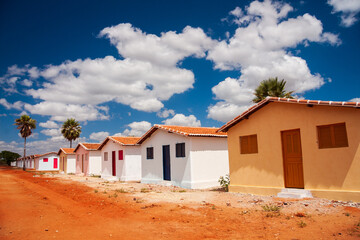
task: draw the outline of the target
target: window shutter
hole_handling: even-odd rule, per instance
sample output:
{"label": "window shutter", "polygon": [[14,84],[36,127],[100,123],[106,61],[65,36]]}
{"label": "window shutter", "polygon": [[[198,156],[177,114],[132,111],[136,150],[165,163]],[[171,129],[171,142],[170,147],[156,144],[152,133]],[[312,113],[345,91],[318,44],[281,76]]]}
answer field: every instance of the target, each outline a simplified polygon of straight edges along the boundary
{"label": "window shutter", "polygon": [[119,160],[123,160],[123,150],[119,150],[118,152],[119,158]]}
{"label": "window shutter", "polygon": [[240,153],[243,154],[247,154],[258,153],[257,135],[255,134],[256,135],[240,136]]}
{"label": "window shutter", "polygon": [[318,141],[319,149],[330,148],[348,147],[348,142],[346,128],[345,123],[341,123],[337,124],[334,124],[321,126],[317,126],[318,136]]}
{"label": "window shutter", "polygon": [[348,145],[348,141],[347,137],[345,124],[338,124],[333,126],[334,130],[335,142],[335,146],[338,147],[347,147]]}

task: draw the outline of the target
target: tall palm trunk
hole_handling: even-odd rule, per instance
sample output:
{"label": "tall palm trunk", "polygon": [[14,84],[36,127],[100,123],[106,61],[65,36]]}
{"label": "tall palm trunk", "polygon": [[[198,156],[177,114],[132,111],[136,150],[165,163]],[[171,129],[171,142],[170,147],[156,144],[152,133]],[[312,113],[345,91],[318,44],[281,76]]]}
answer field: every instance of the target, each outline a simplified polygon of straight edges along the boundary
{"label": "tall palm trunk", "polygon": [[26,150],[26,136],[24,139],[24,153],[23,168],[24,172],[26,169],[25,164]]}
{"label": "tall palm trunk", "polygon": [[72,148],[72,140],[70,140],[70,148]]}

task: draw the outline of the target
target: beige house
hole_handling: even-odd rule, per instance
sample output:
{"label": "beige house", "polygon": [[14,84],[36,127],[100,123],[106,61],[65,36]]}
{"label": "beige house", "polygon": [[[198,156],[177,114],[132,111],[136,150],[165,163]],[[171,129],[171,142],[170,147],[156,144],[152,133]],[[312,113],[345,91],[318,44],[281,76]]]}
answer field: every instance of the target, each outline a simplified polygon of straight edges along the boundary
{"label": "beige house", "polygon": [[342,200],[350,200],[360,202],[360,103],[352,102],[338,102],[289,99],[269,97],[249,109],[223,126],[218,130],[228,133],[229,162],[231,183],[229,189],[233,192],[241,192],[265,195],[277,194],[284,189],[302,189],[309,190],[313,196]]}
{"label": "beige house", "polygon": [[68,173],[75,173],[76,171],[76,155],[74,151],[74,148],[60,148],[58,152],[59,157],[60,161],[59,171],[61,172]]}

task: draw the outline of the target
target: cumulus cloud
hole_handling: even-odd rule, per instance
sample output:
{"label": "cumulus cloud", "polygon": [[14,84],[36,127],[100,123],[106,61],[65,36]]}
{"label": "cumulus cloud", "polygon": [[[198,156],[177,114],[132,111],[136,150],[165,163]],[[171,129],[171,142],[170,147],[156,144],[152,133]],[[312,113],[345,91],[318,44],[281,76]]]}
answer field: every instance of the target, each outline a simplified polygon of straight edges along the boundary
{"label": "cumulus cloud", "polygon": [[56,137],[60,137],[60,136],[62,137],[61,131],[58,127],[57,129],[53,128],[54,129],[46,129],[39,131],[43,134],[47,136]]}
{"label": "cumulus cloud", "polygon": [[33,82],[27,79],[23,79],[25,80],[21,81],[21,84],[27,87],[31,87],[33,83]]}
{"label": "cumulus cloud", "polygon": [[349,102],[360,102],[360,98],[352,98],[354,99],[350,99]]}
{"label": "cumulus cloud", "polygon": [[[47,80],[40,88],[25,90],[26,94],[43,101],[35,105],[26,105],[26,109],[33,114],[50,115],[52,120],[61,120],[76,113],[77,120],[84,119],[88,120],[107,119],[107,113],[103,114],[99,105],[111,101],[127,105],[136,110],[148,112],[158,112],[164,107],[162,101],[168,100],[172,96],[183,92],[193,87],[194,75],[192,71],[181,68],[181,62],[184,58],[192,56],[199,58],[205,57],[206,51],[217,42],[207,36],[202,29],[187,26],[179,33],[173,31],[165,32],[159,36],[145,33],[128,23],[125,23],[103,29],[98,35],[107,38],[117,49],[123,59],[117,59],[111,56],[107,56],[103,58],[66,61],[59,65],[49,65],[41,70],[37,68],[28,66],[20,68],[15,65],[9,68],[7,77],[20,75],[35,78],[40,76]],[[91,116],[85,116],[82,114],[89,112]],[[23,80],[23,84],[31,85]]]}
{"label": "cumulus cloud", "polygon": [[103,109],[100,109],[95,106],[91,105],[85,105],[69,104],[54,102],[50,102],[44,101],[34,105],[29,104],[25,104],[25,109],[34,114],[45,115],[49,115],[51,116],[50,120],[55,121],[65,121],[69,118],[74,118],[79,121],[90,121],[99,119],[104,120],[109,119],[109,116],[104,113]]}
{"label": "cumulus cloud", "polygon": [[358,0],[328,0],[328,4],[332,6],[333,8],[333,12],[331,13],[341,13],[341,24],[346,27],[350,27],[358,21],[357,15],[360,11],[360,1]]}
{"label": "cumulus cloud", "polygon": [[100,132],[96,132],[92,133],[89,137],[91,140],[95,140],[99,142],[103,141],[105,138],[109,136],[109,132],[101,131]]}
{"label": "cumulus cloud", "polygon": [[8,67],[7,73],[5,75],[0,78],[0,85],[4,91],[10,93],[8,94],[14,93],[18,93],[17,87],[17,83],[18,84],[28,87],[32,86],[32,82],[28,79],[23,79],[22,81],[18,81],[23,77],[27,77],[31,79],[34,79],[39,77],[39,71],[37,67],[31,67],[30,65],[26,65],[23,67],[18,67],[17,65],[13,65],[13,66]]}
{"label": "cumulus cloud", "polygon": [[39,125],[40,127],[47,128],[59,128],[59,124],[53,121],[47,120],[49,121],[44,122],[40,122]]}
{"label": "cumulus cloud", "polygon": [[0,100],[0,105],[2,105],[7,109],[9,110],[10,109],[22,110],[22,109],[24,105],[24,103],[20,101],[14,102],[13,104],[9,103],[6,99],[2,98]]}
{"label": "cumulus cloud", "polygon": [[267,0],[263,2],[254,1],[246,8],[244,13],[240,8],[236,8],[229,13],[235,18],[234,22],[239,25],[234,35],[227,40],[219,41],[215,47],[209,50],[207,58],[213,61],[216,69],[225,70],[239,70],[241,74],[238,79],[231,78],[227,78],[211,89],[219,102],[208,107],[208,117],[221,121],[227,121],[238,115],[244,110],[251,105],[254,90],[262,80],[268,79],[270,77],[278,77],[287,81],[287,89],[299,94],[309,90],[320,88],[324,83],[324,79],[318,74],[312,74],[309,69],[305,60],[292,54],[289,49],[294,48],[300,44],[307,46],[310,42],[327,43],[333,45],[339,45],[340,41],[337,35],[323,31],[322,23],[315,17],[307,13],[301,16],[294,18],[287,18],[288,13],[294,9],[288,4]]}
{"label": "cumulus cloud", "polygon": [[125,129],[125,131],[124,132],[115,134],[114,136],[131,136],[140,137],[145,133],[151,128],[151,123],[146,121],[143,121],[139,122],[135,122],[128,124],[128,127],[130,128]]}
{"label": "cumulus cloud", "polygon": [[198,119],[193,115],[186,116],[183,114],[176,114],[173,118],[164,120],[163,123],[166,125],[172,125],[183,126],[187,126],[200,127],[201,125],[201,124],[200,120],[196,120]]}
{"label": "cumulus cloud", "polygon": [[161,118],[169,118],[167,117],[171,116],[175,115],[175,111],[171,109],[165,109],[157,113],[157,116]]}
{"label": "cumulus cloud", "polygon": [[18,143],[15,141],[10,142],[0,141],[0,152],[3,151],[8,151],[15,152],[23,156],[23,150],[24,150],[20,143]]}

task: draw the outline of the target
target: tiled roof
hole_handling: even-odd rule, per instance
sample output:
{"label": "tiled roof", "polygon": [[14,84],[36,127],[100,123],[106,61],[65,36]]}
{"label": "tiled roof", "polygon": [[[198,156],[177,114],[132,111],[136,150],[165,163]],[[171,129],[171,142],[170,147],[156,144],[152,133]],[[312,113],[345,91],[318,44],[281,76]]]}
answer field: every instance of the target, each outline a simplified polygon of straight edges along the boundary
{"label": "tiled roof", "polygon": [[57,152],[49,152],[47,153],[35,155],[33,156],[37,157],[41,157],[47,155],[53,154],[57,155]]}
{"label": "tiled roof", "polygon": [[60,148],[58,152],[58,154],[59,156],[62,151],[64,154],[75,154],[74,150],[76,149],[73,148]]}
{"label": "tiled roof", "polygon": [[110,139],[119,144],[129,146],[137,145],[137,141],[141,138],[139,137],[124,137],[108,136],[101,144],[98,149],[99,150],[101,150],[103,147]]}
{"label": "tiled roof", "polygon": [[311,106],[314,105],[328,106],[339,107],[351,107],[360,108],[360,102],[349,102],[327,101],[314,100],[296,99],[282,98],[274,97],[268,97],[266,98],[255,105],[251,107],[240,115],[231,120],[221,127],[218,131],[221,132],[227,132],[229,128],[230,128],[236,124],[244,119],[248,118],[248,116],[255,112],[264,106],[271,102],[289,103],[292,104],[303,104]]}
{"label": "tiled roof", "polygon": [[140,144],[146,140],[149,137],[158,129],[181,135],[193,137],[227,137],[227,134],[222,132],[217,132],[218,128],[198,127],[177,126],[167,125],[154,125],[150,130],[143,135],[137,143]]}
{"label": "tiled roof", "polygon": [[98,149],[101,144],[99,143],[79,143],[74,150],[75,153],[80,146],[81,146],[86,150],[91,151],[98,150]]}

